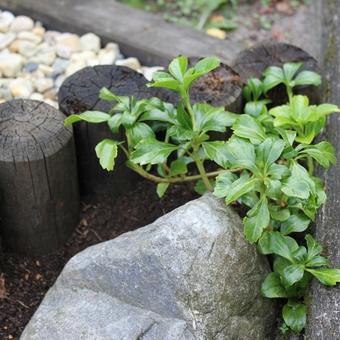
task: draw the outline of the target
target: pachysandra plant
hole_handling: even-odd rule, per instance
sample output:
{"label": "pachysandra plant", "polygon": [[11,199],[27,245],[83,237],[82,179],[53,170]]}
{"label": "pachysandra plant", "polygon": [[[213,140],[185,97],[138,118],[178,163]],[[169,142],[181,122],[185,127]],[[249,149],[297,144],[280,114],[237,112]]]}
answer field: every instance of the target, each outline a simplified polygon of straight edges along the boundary
{"label": "pachysandra plant", "polygon": [[[318,208],[325,202],[326,198],[322,180],[314,175],[314,162],[327,169],[335,162],[334,150],[330,142],[324,141],[312,144],[325,125],[328,113],[340,112],[338,107],[332,104],[310,105],[307,96],[294,95],[293,88],[297,85],[319,85],[321,80],[319,75],[311,71],[300,71],[302,63],[287,63],[281,67],[269,67],[264,73],[263,79],[250,79],[243,90],[246,103],[243,114],[235,114],[227,111],[222,107],[214,107],[206,103],[191,104],[189,93],[190,87],[195,80],[219,66],[221,61],[214,57],[201,59],[194,67],[188,67],[188,59],[181,55],[170,63],[167,71],[156,72],[149,86],[165,88],[178,92],[181,99],[176,107],[157,98],[138,100],[132,97],[118,96],[103,87],[100,92],[100,98],[114,103],[109,113],[89,111],[69,116],[65,121],[66,126],[81,120],[91,123],[106,123],[116,137],[118,131],[125,131],[125,140],[104,139],[95,148],[101,166],[107,170],[113,170],[119,150],[127,157],[127,166],[145,178],[157,183],[157,193],[161,198],[172,183],[195,181],[198,192],[211,191],[216,196],[225,200],[226,204],[240,204],[248,209],[243,221],[245,237],[251,243],[256,244],[259,252],[271,256],[273,260],[273,271],[266,278],[262,286],[262,293],[265,297],[287,299],[282,311],[283,323],[281,330],[299,332],[306,326],[306,307],[303,301],[313,276],[325,285],[333,286],[340,282],[340,269],[331,269],[328,259],[322,255],[322,247],[306,230],[315,219]],[[273,87],[284,83],[289,100],[285,105],[273,106],[266,95]],[[232,132],[231,137],[225,141],[212,139],[212,131],[224,132],[229,128]],[[294,239],[295,233],[305,233],[305,241]],[[210,172],[206,170],[207,162],[215,164],[215,169]]]}

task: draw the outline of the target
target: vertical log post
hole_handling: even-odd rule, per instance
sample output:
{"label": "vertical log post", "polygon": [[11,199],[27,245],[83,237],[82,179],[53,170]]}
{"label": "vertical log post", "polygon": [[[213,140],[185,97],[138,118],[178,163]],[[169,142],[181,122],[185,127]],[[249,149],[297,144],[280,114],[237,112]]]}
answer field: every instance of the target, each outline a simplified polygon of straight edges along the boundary
{"label": "vertical log post", "polygon": [[32,255],[38,255],[47,253],[57,249],[68,237],[78,222],[79,212],[79,198],[74,145],[72,130],[64,127],[63,122],[65,118],[63,114],[46,103],[30,100],[13,100],[0,105],[0,203],[1,231],[4,243],[12,249],[18,252],[22,252]]}
{"label": "vertical log post", "polygon": [[[261,78],[263,73],[268,67],[273,66],[282,67],[284,63],[291,62],[302,62],[303,64],[301,70],[308,70],[320,73],[320,71],[317,60],[300,48],[286,43],[263,43],[251,48],[241,51],[236,57],[231,64],[234,70],[239,73],[241,79],[244,83],[251,78]],[[294,93],[299,94],[306,95],[312,104],[320,103],[320,92],[317,86],[309,86],[298,86],[294,88]],[[279,105],[284,104],[289,100],[284,89],[283,85],[280,85],[269,91],[268,94],[274,105]]]}
{"label": "vertical log post", "polygon": [[[120,66],[106,65],[99,65],[82,69],[66,79],[62,85],[58,94],[60,110],[67,115],[92,110],[107,112],[112,108],[113,103],[99,99],[99,92],[102,87],[108,87],[114,94],[121,95],[134,96],[139,99],[148,98],[156,95],[157,91],[146,86],[147,81],[144,76],[129,68]],[[80,122],[74,125],[74,131],[76,144],[79,176],[81,193],[85,195],[90,195],[105,194],[112,198],[116,198],[123,192],[132,188],[140,177],[125,166],[125,157],[120,153],[116,162],[114,171],[109,172],[102,169],[96,156],[95,151],[95,146],[102,140],[106,138],[113,138],[124,139],[122,134],[113,135],[106,124],[88,124],[85,122]]]}

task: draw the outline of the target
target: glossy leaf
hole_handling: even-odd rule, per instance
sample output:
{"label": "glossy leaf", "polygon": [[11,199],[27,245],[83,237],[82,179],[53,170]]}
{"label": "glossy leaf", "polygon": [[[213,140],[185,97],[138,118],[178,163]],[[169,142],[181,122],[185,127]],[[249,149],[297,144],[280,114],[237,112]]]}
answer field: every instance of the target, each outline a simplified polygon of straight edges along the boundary
{"label": "glossy leaf", "polygon": [[305,328],[306,322],[306,307],[304,304],[291,301],[287,301],[289,302],[284,305],[282,312],[282,315],[285,322],[294,332],[300,332]]}
{"label": "glossy leaf", "polygon": [[102,168],[108,170],[108,171],[112,171],[114,167],[116,158],[118,153],[118,149],[117,142],[113,140],[109,139],[105,139],[96,145],[95,150],[96,154],[99,159],[100,164]]}
{"label": "glossy leaf", "polygon": [[245,114],[241,115],[240,115],[233,125],[232,128],[234,130],[234,134],[240,137],[244,138],[249,139],[252,143],[257,144],[261,143],[266,137],[266,135],[264,129],[261,124],[256,121],[253,117]]}
{"label": "glossy leaf", "polygon": [[323,269],[325,268],[319,269],[314,269],[306,268],[306,270],[319,280],[322,284],[329,286],[333,286],[340,282],[340,269]]}
{"label": "glossy leaf", "polygon": [[85,121],[91,123],[98,123],[107,122],[111,117],[112,116],[108,114],[103,112],[97,111],[86,111],[80,114],[73,114],[67,117],[64,121],[64,125],[67,126],[79,121]]}
{"label": "glossy leaf", "polygon": [[294,264],[286,267],[283,272],[283,277],[286,283],[290,286],[297,282],[301,280],[304,274],[304,265],[300,264]]}
{"label": "glossy leaf", "polygon": [[157,185],[157,189],[156,191],[159,198],[162,198],[167,190],[170,184],[171,183],[158,183]]}
{"label": "glossy leaf", "polygon": [[272,272],[267,275],[267,276],[261,287],[261,292],[264,297],[271,298],[284,298],[288,297],[288,296],[284,287],[281,282],[280,277],[277,273]]}
{"label": "glossy leaf", "polygon": [[292,214],[288,219],[281,224],[281,232],[283,235],[287,235],[294,232],[301,232],[305,231],[308,227],[311,221],[306,215],[302,214]]}

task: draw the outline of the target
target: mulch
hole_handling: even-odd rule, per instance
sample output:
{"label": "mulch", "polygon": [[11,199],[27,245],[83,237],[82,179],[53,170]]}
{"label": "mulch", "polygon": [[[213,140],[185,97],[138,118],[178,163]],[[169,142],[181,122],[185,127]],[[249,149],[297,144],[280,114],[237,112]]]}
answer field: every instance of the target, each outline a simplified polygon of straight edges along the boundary
{"label": "mulch", "polygon": [[3,263],[0,263],[0,339],[18,339],[26,325],[41,302],[48,289],[52,286],[67,261],[74,255],[86,248],[97,243],[114,238],[125,232],[136,229],[152,222],[160,216],[197,197],[191,184],[184,184],[170,187],[164,198],[159,199],[155,192],[155,184],[142,181],[136,185],[135,190],[126,193],[114,201],[104,197],[98,198],[89,197],[83,198],[80,221],[72,235],[65,245],[58,252],[44,256],[36,257],[28,257],[5,250]]}

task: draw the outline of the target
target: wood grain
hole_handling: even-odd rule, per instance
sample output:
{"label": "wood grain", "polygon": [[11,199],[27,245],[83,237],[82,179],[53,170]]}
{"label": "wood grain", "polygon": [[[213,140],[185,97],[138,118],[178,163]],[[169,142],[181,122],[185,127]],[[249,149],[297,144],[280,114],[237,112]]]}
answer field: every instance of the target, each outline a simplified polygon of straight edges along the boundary
{"label": "wood grain", "polygon": [[63,126],[64,114],[45,103],[29,100],[12,100],[0,105],[0,189],[1,193],[0,200],[1,232],[3,236],[3,241],[13,250],[34,255],[47,253],[56,249],[64,242],[78,222],[79,204],[78,185],[73,135],[72,130]]}

